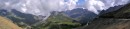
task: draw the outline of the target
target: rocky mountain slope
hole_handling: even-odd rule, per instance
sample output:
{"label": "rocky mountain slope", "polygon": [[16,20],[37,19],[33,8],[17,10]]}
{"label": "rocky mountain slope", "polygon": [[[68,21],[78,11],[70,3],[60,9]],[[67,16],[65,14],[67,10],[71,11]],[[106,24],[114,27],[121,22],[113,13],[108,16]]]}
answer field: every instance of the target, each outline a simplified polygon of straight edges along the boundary
{"label": "rocky mountain slope", "polygon": [[[41,17],[29,14],[25,14],[15,10],[9,11],[4,10],[0,10],[0,16],[2,16],[6,17],[11,20],[11,21],[15,23],[19,26],[25,29],[74,29],[72,28],[77,29],[130,29],[129,26],[130,28],[130,18],[129,20],[130,16],[130,4],[129,4],[125,6],[118,6],[115,10],[115,8],[113,8],[109,10],[108,11],[108,12],[104,14],[105,13],[101,13],[98,17],[98,15],[93,13],[94,12],[87,11],[86,9],[78,8],[74,10],[65,12],[60,12],[56,13],[52,12],[55,14],[50,14],[52,15],[48,17],[50,18],[46,18],[48,19],[42,22],[39,21],[42,21],[42,18],[44,18],[44,16],[39,16]],[[103,11],[101,12],[105,12],[107,11]],[[111,11],[112,11],[114,12],[110,12]],[[114,9],[114,11],[112,10]],[[2,24],[4,24],[3,22]],[[14,24],[13,26],[15,26]],[[117,10],[118,9],[120,10]],[[81,27],[82,26],[84,27]],[[77,27],[79,28],[76,28]]]}
{"label": "rocky mountain slope", "polygon": [[98,17],[94,19],[94,20],[90,22],[86,25],[82,27],[76,28],[77,29],[130,29],[129,26],[130,28],[130,4],[128,4],[118,10],[116,11],[111,12],[103,14],[102,14]]}
{"label": "rocky mountain slope", "polygon": [[[98,15],[92,12],[87,10],[88,9],[79,8],[75,8],[77,9],[74,9],[70,11],[65,11],[65,14],[70,17],[75,19],[81,23],[83,25],[84,25],[95,18],[96,17],[98,17]],[[118,10],[119,9],[125,5],[119,5],[121,6],[110,7],[109,9],[101,11],[97,11],[100,12],[101,12],[100,15],[106,13]]]}

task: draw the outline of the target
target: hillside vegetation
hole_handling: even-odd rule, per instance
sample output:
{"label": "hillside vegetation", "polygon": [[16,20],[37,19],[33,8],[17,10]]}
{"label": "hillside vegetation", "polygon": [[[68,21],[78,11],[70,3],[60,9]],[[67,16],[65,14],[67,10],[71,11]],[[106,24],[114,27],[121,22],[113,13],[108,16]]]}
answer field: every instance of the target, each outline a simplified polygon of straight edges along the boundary
{"label": "hillside vegetation", "polygon": [[15,24],[11,21],[6,18],[0,16],[0,29],[23,29],[21,28]]}
{"label": "hillside vegetation", "polygon": [[46,22],[33,27],[32,29],[70,29],[78,27],[82,24],[79,23],[74,21],[73,19],[63,15],[64,14],[59,14],[55,15],[52,15],[45,21]]}

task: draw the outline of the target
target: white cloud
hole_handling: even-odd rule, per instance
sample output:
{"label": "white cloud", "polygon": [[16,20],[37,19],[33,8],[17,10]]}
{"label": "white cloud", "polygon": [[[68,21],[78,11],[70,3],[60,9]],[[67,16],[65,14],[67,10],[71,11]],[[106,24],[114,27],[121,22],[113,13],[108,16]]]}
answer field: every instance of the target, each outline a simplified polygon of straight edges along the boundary
{"label": "white cloud", "polygon": [[70,1],[66,2],[67,8],[69,10],[71,10],[75,8],[76,6],[76,2],[78,2],[78,0],[68,0]]}
{"label": "white cloud", "polygon": [[0,0],[0,8],[3,7],[1,8],[10,9],[8,8],[13,9],[17,9],[15,10],[19,11],[23,13],[26,13],[36,15],[49,16],[50,14],[50,12],[55,11],[61,12],[60,11],[72,10],[74,7],[75,9],[76,3],[78,0],[70,0],[65,2],[64,0]]}
{"label": "white cloud", "polygon": [[65,11],[65,9],[68,10],[68,9],[71,10],[74,8],[75,8],[77,0],[70,0],[66,2],[63,0],[0,0],[1,3],[0,4],[1,7],[4,6],[3,8],[8,9],[9,8],[16,9],[21,12],[26,13],[37,15],[41,15],[45,16],[49,14],[50,12],[55,11]]}
{"label": "white cloud", "polygon": [[108,8],[120,5],[122,5],[126,4],[130,1],[128,0],[86,0],[85,4],[85,8],[92,12],[96,13],[96,14],[101,13],[97,11],[107,10]]}
{"label": "white cloud", "polygon": [[[75,6],[77,6],[76,2],[80,1],[78,0],[65,0],[67,1],[63,0],[0,0],[0,10],[1,8],[4,9],[2,8],[6,9],[10,9],[8,10],[12,9],[16,9],[16,10],[21,12],[24,13],[36,15],[49,16],[52,11],[58,11],[58,12],[62,11],[71,10],[75,8],[79,8]],[[100,11],[108,9],[108,8],[120,5],[122,5],[126,4],[129,0],[85,0],[86,2],[85,1],[85,6],[81,6],[87,9],[92,12],[96,13],[96,14],[100,13],[97,11]]]}

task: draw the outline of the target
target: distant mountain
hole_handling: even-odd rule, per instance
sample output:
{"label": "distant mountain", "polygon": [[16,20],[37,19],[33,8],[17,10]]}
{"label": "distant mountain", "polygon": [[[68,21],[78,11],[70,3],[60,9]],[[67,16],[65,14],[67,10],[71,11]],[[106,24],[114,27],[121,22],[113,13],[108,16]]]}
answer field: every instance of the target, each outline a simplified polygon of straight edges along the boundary
{"label": "distant mountain", "polygon": [[[14,19],[14,21],[18,22],[16,21],[25,22],[25,23],[30,24],[30,25],[35,23],[38,22],[39,20],[37,20],[36,18],[34,18],[36,16],[31,14],[20,13],[22,12],[16,11],[16,10],[12,10],[12,13],[15,14],[15,16],[17,16],[23,18],[22,20],[17,20],[17,19]],[[17,20],[17,21],[16,20]]]}
{"label": "distant mountain", "polygon": [[74,9],[70,11],[65,11],[65,14],[72,18],[76,19],[80,19],[76,21],[78,21],[82,24],[84,25],[88,22],[92,20],[98,16],[103,14],[106,13],[107,13],[118,10],[119,9],[125,5],[119,5],[121,6],[110,7],[109,9],[101,11],[98,11],[101,13],[99,14],[98,15],[94,13],[87,10],[88,9],[78,8]]}
{"label": "distant mountain", "polygon": [[120,6],[110,7],[109,9],[101,11],[99,15],[103,15],[101,14],[112,12],[117,10],[123,7],[125,5],[118,5]]}
{"label": "distant mountain", "polygon": [[77,21],[78,21],[83,25],[84,25],[88,22],[94,19],[94,18],[98,15],[94,13],[82,8],[77,8],[75,9],[74,9],[70,11],[66,11],[65,14],[72,18],[77,19]]}
{"label": "distant mountain", "polygon": [[0,10],[0,16],[6,16],[10,14],[7,10],[1,9]]}
{"label": "distant mountain", "polygon": [[40,19],[45,17],[43,16],[34,16],[36,15],[22,13],[13,9],[14,10],[9,11],[2,9],[0,9],[0,16],[2,16],[6,17],[18,25],[23,28],[27,28],[25,27],[36,25],[34,24],[42,21],[42,19]]}
{"label": "distant mountain", "polygon": [[[102,23],[102,22],[108,21],[109,22],[103,23],[104,24],[106,25],[106,24],[110,24],[113,23],[113,21],[115,21],[115,19],[113,19],[113,18],[129,18],[130,17],[130,14],[128,13],[129,11],[127,6],[116,6],[116,7],[112,7],[107,10],[101,11],[101,13],[98,15],[90,11],[87,10],[87,9],[83,9],[83,8],[77,8],[70,11],[65,11],[65,12],[52,12],[52,14],[49,16],[49,18],[47,18],[47,20],[44,21],[42,20],[45,16],[36,16],[31,14],[25,14],[25,13],[22,13],[14,9],[13,9],[11,11],[7,11],[8,10],[0,9],[0,16],[3,16],[6,17],[21,27],[23,28],[26,28],[26,29],[72,29],[72,28],[81,27],[81,26],[86,25],[85,27],[89,29],[91,29],[90,27],[92,26],[90,25],[90,27],[86,27],[87,25],[85,24],[90,23],[91,24],[92,23],[93,24],[93,20],[95,24],[94,25],[96,26],[96,25],[95,25],[96,23]],[[104,18],[107,19],[108,18],[111,18],[107,20],[103,20]],[[127,10],[122,10],[122,9],[127,9]],[[101,22],[97,22],[97,21],[101,21]],[[85,28],[83,27],[83,29]],[[100,20],[100,19],[102,19]],[[95,21],[95,20],[97,20]],[[97,27],[99,27],[97,26]],[[112,18],[112,19],[111,19]],[[99,19],[99,20],[98,19]],[[112,21],[111,21],[112,20]],[[118,21],[117,21],[118,22]],[[96,22],[96,23],[95,22]],[[115,22],[114,23],[115,23]],[[102,25],[102,24],[101,25]]]}
{"label": "distant mountain", "polygon": [[1,8],[0,12],[0,16],[2,16],[6,17],[15,23],[19,26],[25,29],[61,29],[59,28],[66,29],[70,29],[78,27],[79,27],[82,25],[78,22],[74,20],[76,19],[73,19],[65,15],[64,13],[60,12],[52,12],[51,16],[48,16],[50,17],[46,19],[48,20],[42,21],[42,19],[40,19],[41,17],[44,18],[44,16],[37,16],[29,14],[22,13],[18,11],[17,11],[14,9],[10,11],[4,10],[5,9],[2,10]]}

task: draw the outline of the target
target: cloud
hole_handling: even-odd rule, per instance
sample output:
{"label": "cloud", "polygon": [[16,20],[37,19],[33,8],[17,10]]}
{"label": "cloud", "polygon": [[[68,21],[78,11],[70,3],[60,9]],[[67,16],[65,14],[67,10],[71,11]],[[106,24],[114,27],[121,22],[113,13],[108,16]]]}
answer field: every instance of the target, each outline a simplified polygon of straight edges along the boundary
{"label": "cloud", "polygon": [[8,10],[12,9],[16,9],[16,10],[21,12],[24,13],[36,15],[49,16],[52,11],[56,11],[60,12],[61,11],[72,10],[74,7],[75,9],[76,3],[78,0],[70,0],[66,1],[62,0],[0,0],[0,8],[2,8],[3,10],[3,8]]}
{"label": "cloud", "polygon": [[101,13],[98,11],[106,10],[111,7],[117,6],[120,5],[124,5],[128,3],[130,1],[128,0],[86,0],[85,4],[85,8],[92,12],[97,13],[95,14]]}
{"label": "cloud", "polygon": [[[8,9],[6,10],[17,9],[15,10],[19,11],[23,13],[37,15],[48,16],[46,17],[50,16],[50,13],[54,11],[61,12],[61,11],[72,10],[75,8],[79,8],[76,6],[80,6],[76,4],[78,3],[76,2],[79,2],[79,0],[0,0],[0,9]],[[115,6],[127,4],[127,2],[130,0],[85,0],[85,5],[84,3],[81,7],[88,9],[88,10],[97,14],[101,12],[98,11],[106,10],[111,7],[114,7]]]}
{"label": "cloud", "polygon": [[73,9],[78,5],[75,3],[79,1],[77,0],[68,0],[68,2],[66,2],[67,8],[68,10],[72,10]]}

